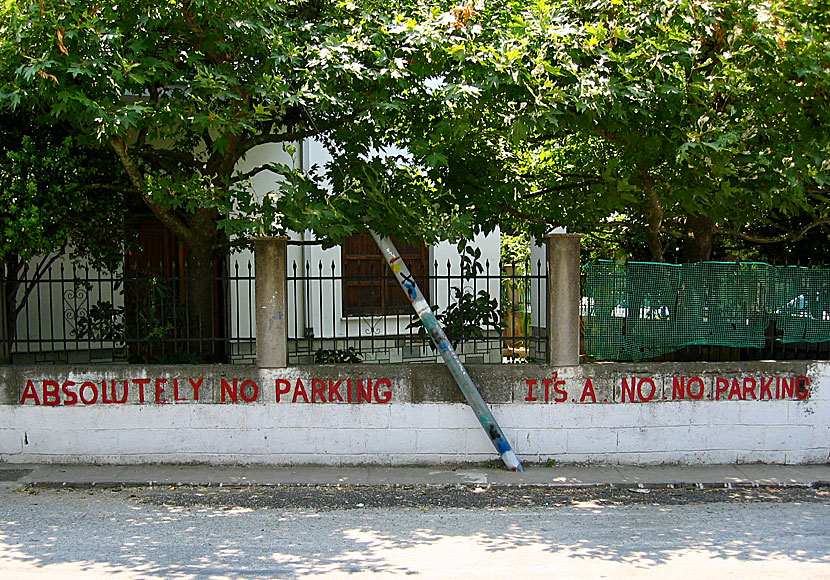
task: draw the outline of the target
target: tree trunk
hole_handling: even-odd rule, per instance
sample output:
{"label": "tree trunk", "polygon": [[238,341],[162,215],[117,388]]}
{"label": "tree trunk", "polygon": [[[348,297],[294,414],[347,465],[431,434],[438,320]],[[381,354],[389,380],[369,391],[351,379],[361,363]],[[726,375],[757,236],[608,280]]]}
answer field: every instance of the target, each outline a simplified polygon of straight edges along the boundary
{"label": "tree trunk", "polygon": [[664,214],[661,201],[655,190],[653,178],[646,170],[640,169],[640,173],[644,189],[648,203],[648,245],[652,259],[656,262],[664,262],[664,254],[660,236]]}
{"label": "tree trunk", "polygon": [[215,218],[212,211],[201,211],[189,217],[188,224],[193,235],[184,240],[186,252],[184,258],[184,293],[186,308],[186,329],[180,329],[185,331],[187,353],[194,359],[206,362],[225,362],[224,336],[225,332],[224,301],[219,266],[214,259],[214,248],[216,236]]}
{"label": "tree trunk", "polygon": [[[213,253],[219,237],[217,226],[218,212],[212,209],[203,209],[183,215],[158,204],[146,190],[144,174],[133,158],[125,141],[119,137],[111,139],[111,145],[118,156],[132,184],[138,189],[143,200],[160,222],[172,232],[185,247],[183,282],[177,292],[183,293],[185,315],[176,317],[176,340],[183,340],[187,358],[195,362],[200,359],[206,362],[225,362],[224,336],[225,332],[224,298]],[[235,145],[239,138],[233,135],[215,172],[225,178],[231,174],[236,160]]]}
{"label": "tree trunk", "polygon": [[684,239],[682,256],[685,263],[697,262],[710,260],[714,239],[714,230],[715,224],[708,216],[701,214],[692,214],[687,217],[686,222],[688,236]]}
{"label": "tree trunk", "polygon": [[222,340],[224,333],[224,317],[219,309],[222,302],[219,292],[221,285],[218,278],[211,248],[201,244],[187,249],[185,260],[184,276],[185,280],[184,289],[186,301],[187,351],[195,360],[201,359],[205,362],[224,362],[224,345]]}

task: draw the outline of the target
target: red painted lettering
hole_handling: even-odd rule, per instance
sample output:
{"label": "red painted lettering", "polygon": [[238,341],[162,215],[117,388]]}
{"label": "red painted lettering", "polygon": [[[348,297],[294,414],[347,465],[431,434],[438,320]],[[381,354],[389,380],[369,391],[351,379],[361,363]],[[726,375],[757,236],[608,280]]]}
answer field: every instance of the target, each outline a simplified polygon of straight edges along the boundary
{"label": "red painted lettering", "polygon": [[[391,380],[384,378],[376,380],[374,387],[374,395],[376,403],[390,403],[392,396],[391,385]],[[384,390],[380,390],[381,386]]]}
{"label": "red painted lettering", "polygon": [[[528,394],[524,400],[527,401],[537,401],[537,398],[534,396],[533,391],[534,386],[539,382],[535,380],[528,379],[525,381],[528,387]],[[547,396],[547,384],[546,387],[546,392],[545,401],[547,402],[548,397]]]}
{"label": "red painted lettering", "polygon": [[631,383],[629,384],[627,380],[623,377],[621,398],[622,402],[633,402],[635,398],[636,377],[631,377]]}
{"label": "red painted lettering", "polygon": [[137,384],[139,388],[139,399],[141,403],[145,403],[145,394],[144,390],[145,386],[151,382],[151,379],[147,378],[145,379],[133,379],[133,383]]}
{"label": "red painted lettering", "polygon": [[672,396],[672,400],[685,399],[686,395],[686,384],[685,386],[686,376],[680,377],[673,377]]}
{"label": "red painted lettering", "polygon": [[795,395],[795,379],[793,379],[788,382],[786,378],[780,378],[781,386],[781,390],[780,394],[778,398],[793,398]]}
{"label": "red painted lettering", "polygon": [[56,381],[44,380],[42,387],[42,404],[45,406],[56,406],[60,404],[60,399],[59,390],[60,386]]}
{"label": "red painted lettering", "polygon": [[772,399],[773,397],[771,390],[771,386],[774,379],[771,377],[767,379],[761,377],[760,382],[760,395],[759,397],[761,400],[766,399]]}
{"label": "red painted lettering", "polygon": [[757,399],[756,395],[755,390],[757,386],[757,382],[754,378],[750,377],[745,377],[743,380],[743,393],[742,398],[749,401],[750,395],[752,399]]}
{"label": "red painted lettering", "polygon": [[275,389],[276,397],[276,401],[278,404],[281,400],[281,396],[289,393],[291,388],[290,381],[283,379],[276,379]]}
{"label": "red painted lettering", "polygon": [[[656,392],[656,386],[652,378],[647,377],[642,379],[638,382],[637,389],[638,394],[640,401],[646,402],[652,400]],[[648,391],[648,395],[644,395],[643,384],[650,385],[650,390]]]}
{"label": "red painted lettering", "polygon": [[[225,378],[221,379],[220,394],[220,401],[223,403],[227,402],[228,397],[233,403],[238,403],[238,392],[237,379],[233,379],[232,386]],[[279,402],[279,393],[277,396],[277,402]]]}
{"label": "red painted lettering", "polygon": [[181,402],[189,400],[186,398],[181,398],[179,395],[179,386],[178,379],[174,377],[173,381],[173,385],[174,401],[177,402]]}
{"label": "red painted lettering", "polygon": [[335,402],[335,396],[338,401],[343,402],[344,400],[342,396],[339,391],[342,381],[340,380],[335,381],[330,378],[328,391],[329,393],[329,402]]}
{"label": "red painted lettering", "polygon": [[[679,399],[682,400],[687,396],[691,399],[698,400],[703,397],[705,389],[703,381],[700,377],[696,376],[689,379],[688,383],[686,383],[686,376],[674,377],[673,382],[672,399],[675,400]],[[692,389],[696,386],[696,390]]]}
{"label": "red painted lettering", "polygon": [[800,376],[795,379],[796,381],[796,397],[801,400],[805,400],[809,398],[809,394],[810,379],[805,376]]}
{"label": "red painted lettering", "polygon": [[[102,379],[101,388],[101,402],[104,404],[111,404],[114,402],[108,397],[107,386],[107,381]],[[111,381],[112,385],[112,392],[114,392],[114,386],[115,380]]]}
{"label": "red painted lettering", "polygon": [[[690,379],[687,387],[687,392],[689,397],[695,400],[702,399],[705,391],[705,388],[703,380],[700,377],[696,376]],[[697,391],[693,393],[693,385],[697,385]]]}
{"label": "red painted lettering", "polygon": [[[623,377],[622,392],[622,402],[635,402],[635,394],[638,399],[645,402],[650,401],[654,396],[656,392],[656,386],[652,378],[647,377],[637,380],[637,377],[631,377],[630,385],[627,380]],[[644,391],[643,384],[650,387],[649,391]]]}
{"label": "red painted lettering", "polygon": [[296,403],[299,396],[302,396],[304,402],[309,403],[309,399],[302,380],[298,378],[295,385],[293,397],[292,402]]}
{"label": "red painted lettering", "polygon": [[[90,382],[85,382],[80,386],[79,393],[80,399],[82,403],[86,405],[90,405],[96,403],[98,399],[98,391],[97,387],[94,383]],[[88,399],[84,396],[87,389],[92,390],[92,396]]]}
{"label": "red painted lettering", "polygon": [[36,405],[40,405],[40,400],[37,394],[37,392],[31,380],[30,379],[24,389],[20,403],[21,405],[25,404],[28,399],[33,399]]}
{"label": "red painted lettering", "polygon": [[721,400],[721,394],[725,394],[729,388],[729,382],[727,378],[717,377],[715,383],[716,386],[715,391],[715,400]]}
{"label": "red painted lettering", "polygon": [[313,403],[318,402],[319,397],[319,402],[326,403],[327,401],[325,397],[326,384],[323,380],[317,379],[312,379],[312,389],[311,402]]}
{"label": "red painted lettering", "polygon": [[163,404],[169,402],[161,397],[164,394],[165,390],[162,385],[168,381],[168,379],[162,378],[157,378],[155,381],[155,402],[158,404]]}
{"label": "red painted lettering", "polygon": [[[232,384],[223,379],[221,380],[220,401],[225,403],[229,398],[232,403],[238,403],[240,395],[244,402],[252,402],[258,398],[259,392],[258,384],[254,381],[250,380],[246,380],[239,384],[238,379],[234,378]],[[280,392],[278,387],[276,398],[279,403]],[[287,393],[288,389],[283,392]]]}
{"label": "red painted lettering", "polygon": [[581,397],[580,402],[585,402],[586,397],[591,396],[591,402],[596,403],[596,397],[591,379],[587,378]]}
{"label": "red painted lettering", "polygon": [[119,399],[116,395],[116,382],[114,379],[111,384],[111,388],[112,402],[116,404],[123,404],[126,402],[128,395],[128,385],[127,381],[123,381],[122,384],[123,388],[122,395]]}
{"label": "red painted lettering", "polygon": [[69,406],[76,405],[78,401],[78,397],[74,391],[70,390],[70,387],[74,387],[76,383],[72,381],[67,381],[62,384],[63,400],[63,404]]}
{"label": "red painted lettering", "polygon": [[371,403],[372,399],[372,394],[371,389],[372,387],[372,383],[371,379],[366,379],[366,384],[365,389],[363,383],[361,379],[357,379],[357,398],[356,402],[358,403],[367,402]]}
{"label": "red painted lettering", "polygon": [[732,400],[733,397],[739,400],[743,400],[741,388],[738,379],[734,378],[732,381],[728,396],[728,400]]}
{"label": "red painted lettering", "polygon": [[554,397],[554,402],[561,403],[567,401],[568,395],[567,390],[560,388],[560,385],[565,385],[565,381],[561,380],[553,382],[553,388],[554,392],[557,396]]}
{"label": "red painted lettering", "polygon": [[[246,402],[252,402],[257,400],[259,395],[259,389],[258,385],[255,381],[251,380],[246,380],[241,383],[239,389],[241,398]],[[250,391],[250,395],[248,394]]]}
{"label": "red painted lettering", "polygon": [[193,389],[194,394],[193,399],[198,402],[199,400],[199,391],[201,387],[205,377],[201,377],[196,381],[192,378],[188,379]]}

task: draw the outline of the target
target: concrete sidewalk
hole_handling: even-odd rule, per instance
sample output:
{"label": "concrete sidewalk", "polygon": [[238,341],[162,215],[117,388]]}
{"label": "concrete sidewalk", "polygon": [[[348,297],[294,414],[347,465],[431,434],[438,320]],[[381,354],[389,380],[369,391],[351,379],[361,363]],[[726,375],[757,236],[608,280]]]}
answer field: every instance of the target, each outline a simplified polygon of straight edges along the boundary
{"label": "concrete sidewalk", "polygon": [[694,485],[704,487],[787,486],[822,486],[830,483],[830,465],[768,465],[756,464],[700,466],[658,466],[640,467],[616,465],[602,466],[565,465],[552,467],[529,465],[524,473],[514,473],[498,468],[479,466],[353,467],[293,466],[289,467],[263,466],[157,465],[104,465],[10,464],[0,464],[0,486],[45,486],[56,487],[183,485],[204,486],[299,485],[359,486],[417,485],[432,486],[463,485],[579,487],[657,487]]}

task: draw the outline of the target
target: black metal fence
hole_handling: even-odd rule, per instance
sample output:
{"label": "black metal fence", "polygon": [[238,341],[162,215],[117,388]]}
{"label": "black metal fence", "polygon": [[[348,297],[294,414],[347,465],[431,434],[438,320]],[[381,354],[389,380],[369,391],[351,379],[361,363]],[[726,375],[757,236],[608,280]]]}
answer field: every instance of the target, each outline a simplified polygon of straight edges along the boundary
{"label": "black metal fence", "polygon": [[[251,261],[232,260],[230,271],[201,285],[209,294],[212,316],[204,317],[188,300],[188,286],[197,282],[187,277],[98,272],[91,268],[57,260],[37,276],[5,274],[1,284],[5,314],[3,324],[6,359],[16,364],[116,362],[147,363],[253,362],[256,358],[255,299],[255,274]],[[425,362],[441,360],[415,318],[406,310],[371,306],[383,291],[396,297],[404,295],[390,274],[357,269],[344,276],[341,260],[309,262],[291,260],[288,271],[289,364],[353,362]],[[463,361],[497,363],[542,360],[546,349],[546,335],[533,323],[544,308],[539,304],[546,287],[543,263],[502,266],[496,262],[462,261],[431,264],[429,272],[419,281]],[[361,294],[349,304],[349,292]]]}
{"label": "black metal fence", "polygon": [[[397,363],[402,362],[437,362],[441,360],[409,306],[402,312],[398,302],[383,297],[387,292],[403,298],[403,292],[391,274],[366,267],[344,274],[340,260],[291,261],[288,268],[289,319],[289,363],[294,364],[353,362]],[[507,265],[486,261],[462,261],[432,262],[427,276],[415,277],[463,362],[489,363],[543,361],[546,350],[546,336],[533,322],[542,311],[541,302],[546,291],[545,267],[542,263]],[[359,297],[350,296],[349,292],[360,293]]]}
{"label": "black metal fence", "polygon": [[[185,277],[100,272],[57,260],[35,276],[2,270],[0,309],[2,359],[16,364],[120,362],[141,363],[255,362],[256,357],[255,274],[251,260],[233,260],[229,269],[206,284],[212,315],[204,317],[188,302],[188,285],[197,282]],[[290,365],[351,362],[434,362],[441,361],[416,319],[391,299],[381,298],[382,292],[403,293],[390,275],[373,270],[343,272],[341,258],[321,261],[288,260],[288,345]],[[464,362],[544,362],[548,344],[544,327],[547,283],[544,263],[505,265],[488,261],[433,261],[418,281]],[[694,345],[649,360],[682,361],[710,361],[830,359],[830,343],[782,342],[774,323],[766,329],[762,348]]]}
{"label": "black metal fence", "polygon": [[[6,356],[14,363],[79,363],[102,362],[158,363],[242,362],[255,360],[254,309],[254,276],[251,264],[235,266],[232,271],[207,281],[178,276],[97,271],[92,268],[56,260],[36,276],[30,276],[28,269],[15,276],[5,271],[2,283],[4,310],[3,332]],[[211,315],[205,316],[187,300],[189,286],[197,283],[206,289]]]}

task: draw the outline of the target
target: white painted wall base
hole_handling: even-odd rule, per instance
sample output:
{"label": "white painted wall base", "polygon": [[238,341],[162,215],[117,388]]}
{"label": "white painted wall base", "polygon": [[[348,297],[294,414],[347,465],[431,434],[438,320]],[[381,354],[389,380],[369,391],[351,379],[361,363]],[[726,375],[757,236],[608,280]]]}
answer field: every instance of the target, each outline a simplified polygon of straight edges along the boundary
{"label": "white painted wall base", "polygon": [[[48,406],[18,403],[22,387],[0,407],[0,461],[12,463],[69,463],[78,462],[131,464],[165,462],[187,463],[295,465],[299,464],[356,465],[454,464],[492,460],[498,457],[471,410],[463,403],[396,400],[411,370],[392,377],[395,396],[386,404],[335,404],[256,402],[242,404],[200,403]],[[524,401],[523,379],[515,382],[511,403],[492,404],[492,410],[521,460],[621,464],[824,463],[830,459],[830,363],[809,364],[810,397],[802,400],[661,400],[647,403],[539,404]],[[27,374],[6,374],[5,380],[22,382]],[[377,367],[362,366],[366,372],[377,372]],[[309,371],[292,370],[295,377]],[[571,373],[592,372],[583,367]],[[529,374],[538,377],[539,367]],[[629,366],[622,375],[633,373]]]}

